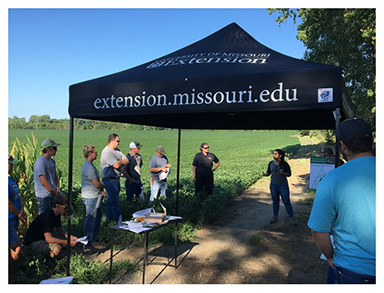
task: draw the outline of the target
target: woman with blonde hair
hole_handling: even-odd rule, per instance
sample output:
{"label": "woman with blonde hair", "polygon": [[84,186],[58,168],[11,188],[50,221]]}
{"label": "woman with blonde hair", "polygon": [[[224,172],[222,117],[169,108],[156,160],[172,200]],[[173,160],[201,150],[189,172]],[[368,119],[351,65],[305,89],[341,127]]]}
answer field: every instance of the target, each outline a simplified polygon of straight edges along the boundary
{"label": "woman with blonde hair", "polygon": [[86,216],[84,224],[84,235],[87,235],[88,243],[91,244],[97,240],[99,233],[101,223],[102,213],[101,203],[102,197],[106,197],[106,193],[104,191],[104,184],[100,182],[100,177],[99,172],[96,168],[93,163],[97,157],[97,153],[96,148],[92,145],[83,145],[83,153],[85,160],[82,166],[82,170],[81,174],[82,180],[81,196],[84,204],[86,208]]}

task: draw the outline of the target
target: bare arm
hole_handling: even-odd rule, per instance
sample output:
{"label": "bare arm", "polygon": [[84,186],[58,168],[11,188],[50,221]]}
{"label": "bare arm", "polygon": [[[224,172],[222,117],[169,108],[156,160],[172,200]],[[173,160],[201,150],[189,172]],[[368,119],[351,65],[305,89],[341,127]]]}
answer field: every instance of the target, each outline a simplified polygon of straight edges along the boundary
{"label": "bare arm", "polygon": [[55,175],[56,185],[56,190],[59,191],[60,191],[60,182],[58,177],[56,173]]}
{"label": "bare arm", "polygon": [[220,164],[220,161],[218,161],[215,165],[213,169],[214,172],[219,166]]}
{"label": "bare arm", "polygon": [[313,238],[317,246],[321,253],[323,253],[327,259],[329,264],[332,268],[334,268],[333,259],[334,250],[332,244],[329,233],[322,233],[312,230],[311,230]]}
{"label": "bare arm", "polygon": [[20,212],[8,197],[9,205],[9,212],[10,212],[15,215],[16,215],[17,217]]}
{"label": "bare arm", "polygon": [[196,166],[192,166],[193,180],[195,183],[196,181]]}
{"label": "bare arm", "polygon": [[[54,237],[51,233],[47,232],[44,234],[45,241],[49,244],[55,243],[63,245],[66,245],[68,241],[67,239],[62,239]],[[67,238],[67,234],[64,229],[60,228],[58,230],[58,234],[63,237],[66,238]],[[76,242],[77,238],[73,236],[71,236],[70,245],[72,246],[76,245]]]}
{"label": "bare arm", "polygon": [[95,187],[101,190],[104,188],[104,184],[100,182],[97,178],[96,176],[95,179],[94,177],[91,181]]}
{"label": "bare arm", "polygon": [[155,168],[151,168],[150,171],[151,172],[155,173],[157,172],[164,171],[162,172],[167,172],[167,168],[163,167],[153,167]]}
{"label": "bare arm", "polygon": [[55,191],[53,186],[49,183],[46,177],[46,175],[40,175],[39,178],[41,184],[47,191],[51,193],[52,193],[55,197],[58,191]]}

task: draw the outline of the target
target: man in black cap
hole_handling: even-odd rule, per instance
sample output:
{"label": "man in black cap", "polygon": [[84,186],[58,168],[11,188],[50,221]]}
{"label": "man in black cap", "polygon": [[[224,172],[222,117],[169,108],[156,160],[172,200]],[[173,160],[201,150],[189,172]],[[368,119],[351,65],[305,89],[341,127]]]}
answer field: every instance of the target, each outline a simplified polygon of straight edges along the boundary
{"label": "man in black cap", "polygon": [[[308,223],[317,246],[327,259],[329,264],[328,277],[327,283],[361,283],[370,284],[375,283],[376,268],[375,263],[376,255],[375,250],[376,234],[375,177],[375,158],[372,152],[373,135],[369,124],[362,119],[351,118],[344,121],[340,126],[340,146],[347,163],[328,173],[320,182],[317,189],[310,217]],[[331,241],[330,234],[334,240],[334,247]]]}

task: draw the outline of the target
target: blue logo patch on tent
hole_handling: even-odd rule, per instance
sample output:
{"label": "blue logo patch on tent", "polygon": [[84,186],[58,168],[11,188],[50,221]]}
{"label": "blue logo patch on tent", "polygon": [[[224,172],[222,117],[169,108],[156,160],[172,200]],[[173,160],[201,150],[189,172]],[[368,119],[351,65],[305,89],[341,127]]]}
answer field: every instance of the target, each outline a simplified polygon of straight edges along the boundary
{"label": "blue logo patch on tent", "polygon": [[322,88],[318,89],[318,103],[324,103],[333,102],[333,88]]}

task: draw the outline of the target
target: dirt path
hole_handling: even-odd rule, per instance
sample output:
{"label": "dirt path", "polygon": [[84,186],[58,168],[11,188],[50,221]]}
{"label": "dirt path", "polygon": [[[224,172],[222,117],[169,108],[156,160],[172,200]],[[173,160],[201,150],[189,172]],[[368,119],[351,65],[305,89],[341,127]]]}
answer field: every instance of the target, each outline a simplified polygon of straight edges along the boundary
{"label": "dirt path", "polygon": [[[302,141],[303,147],[297,157],[288,161],[292,169],[293,176],[289,180],[291,195],[291,200],[298,226],[291,226],[282,202],[280,206],[279,219],[278,224],[268,224],[272,214],[272,208],[269,190],[269,178],[264,178],[251,187],[235,200],[233,204],[226,209],[223,219],[218,221],[213,225],[204,226],[198,233],[198,237],[191,242],[179,243],[179,265],[177,269],[171,266],[164,267],[172,259],[174,251],[172,246],[150,247],[150,263],[146,270],[146,282],[157,284],[287,284],[291,283],[298,284],[325,283],[327,265],[319,259],[319,253],[311,237],[310,232],[306,225],[311,207],[306,202],[309,173],[309,161],[308,156],[311,151],[310,141]],[[129,259],[136,262],[142,259],[142,247],[120,251],[116,257],[120,259]],[[141,283],[142,271],[129,275],[117,276],[111,283],[128,284],[136,284]],[[107,259],[110,255],[108,250],[101,258]]]}

